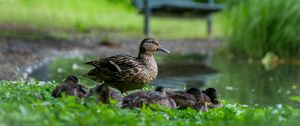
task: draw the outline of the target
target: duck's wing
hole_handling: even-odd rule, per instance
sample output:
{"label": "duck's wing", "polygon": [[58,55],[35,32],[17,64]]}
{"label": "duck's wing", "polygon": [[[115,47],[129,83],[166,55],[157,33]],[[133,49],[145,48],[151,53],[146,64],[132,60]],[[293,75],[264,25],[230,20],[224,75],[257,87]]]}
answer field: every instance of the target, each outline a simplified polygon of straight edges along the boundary
{"label": "duck's wing", "polygon": [[175,103],[174,99],[170,98],[168,98],[169,104],[170,102],[170,107],[172,108],[176,108],[177,106],[176,101]]}
{"label": "duck's wing", "polygon": [[100,59],[95,61],[87,62],[85,64],[91,65],[98,69],[104,69],[109,71],[110,72],[121,72],[130,69],[134,68],[139,64],[136,59],[136,58],[130,55],[126,55],[125,54],[121,55],[118,55],[110,57]]}

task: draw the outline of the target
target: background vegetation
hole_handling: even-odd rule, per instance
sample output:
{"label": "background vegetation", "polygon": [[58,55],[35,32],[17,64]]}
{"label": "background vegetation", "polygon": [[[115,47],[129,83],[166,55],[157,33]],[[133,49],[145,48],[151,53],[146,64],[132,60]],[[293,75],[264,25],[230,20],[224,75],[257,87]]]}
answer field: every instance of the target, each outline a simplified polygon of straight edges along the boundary
{"label": "background vegetation", "polygon": [[300,26],[298,23],[300,19],[300,0],[290,0],[286,1],[280,0],[252,0],[250,1],[245,1],[238,4],[234,7],[229,10],[226,14],[227,20],[228,25],[226,25],[227,33],[226,48],[231,52],[237,55],[240,55],[257,58],[261,58],[268,52],[273,52],[281,57],[295,57],[300,56],[300,36],[298,35],[300,32]]}
{"label": "background vegetation", "polygon": [[[59,0],[61,1],[53,0],[0,0],[0,26],[8,27],[8,29],[3,29],[3,31],[7,32],[11,31],[11,27],[18,27],[17,31],[24,29],[35,29],[39,31],[46,31],[52,33],[53,35],[66,34],[65,32],[69,32],[74,31],[82,33],[88,33],[92,31],[102,32],[113,32],[118,33],[118,35],[141,37],[142,36],[143,20],[143,15],[138,13],[137,9],[132,4],[131,0]],[[161,18],[153,17],[151,20],[151,27],[153,36],[160,38],[176,39],[177,38],[206,38],[206,20],[202,20],[199,18],[176,18],[169,17]],[[221,37],[221,32],[219,23],[221,19],[214,20],[213,37]]]}

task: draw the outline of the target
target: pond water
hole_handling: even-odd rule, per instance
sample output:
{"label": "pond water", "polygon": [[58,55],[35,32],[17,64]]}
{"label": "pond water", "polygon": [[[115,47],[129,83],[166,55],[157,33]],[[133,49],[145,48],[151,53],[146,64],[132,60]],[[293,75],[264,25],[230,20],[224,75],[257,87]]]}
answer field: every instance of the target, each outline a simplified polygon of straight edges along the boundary
{"label": "pond water", "polygon": [[[222,99],[249,105],[258,106],[274,106],[282,104],[286,104],[300,108],[300,104],[290,100],[290,96],[300,96],[300,65],[281,65],[272,70],[268,71],[259,63],[249,63],[242,61],[236,61],[234,62],[220,57],[216,57],[209,61],[202,58],[202,56],[188,56],[185,58],[170,58],[159,63],[159,73],[157,78],[154,82],[150,83],[155,86],[159,85],[180,90],[189,87],[205,88],[210,87],[215,87],[218,91]],[[64,58],[53,61],[53,62],[42,67],[33,73],[32,76],[37,79],[45,81],[52,80],[59,82],[68,74],[73,74],[78,75],[80,79],[84,79],[81,74],[86,72],[90,67],[80,65],[82,62],[90,60],[76,59],[62,59]],[[89,80],[88,79],[85,83],[95,83]]]}

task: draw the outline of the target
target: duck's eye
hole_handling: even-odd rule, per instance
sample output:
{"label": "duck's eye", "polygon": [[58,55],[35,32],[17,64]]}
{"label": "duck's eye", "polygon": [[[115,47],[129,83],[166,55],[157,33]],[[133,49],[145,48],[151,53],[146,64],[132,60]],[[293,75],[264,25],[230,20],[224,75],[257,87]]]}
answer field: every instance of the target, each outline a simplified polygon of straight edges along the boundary
{"label": "duck's eye", "polygon": [[151,41],[151,44],[158,45],[159,45],[157,42],[153,41]]}
{"label": "duck's eye", "polygon": [[149,41],[147,42],[149,43],[153,43],[155,42],[151,40]]}

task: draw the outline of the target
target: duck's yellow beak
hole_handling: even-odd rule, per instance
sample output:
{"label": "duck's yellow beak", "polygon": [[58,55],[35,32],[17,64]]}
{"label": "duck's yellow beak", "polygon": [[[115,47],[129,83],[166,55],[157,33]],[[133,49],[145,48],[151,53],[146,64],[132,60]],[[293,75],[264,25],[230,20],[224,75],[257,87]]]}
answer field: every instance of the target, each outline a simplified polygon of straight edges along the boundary
{"label": "duck's yellow beak", "polygon": [[162,47],[160,47],[158,51],[160,51],[166,53],[170,53],[170,51]]}

